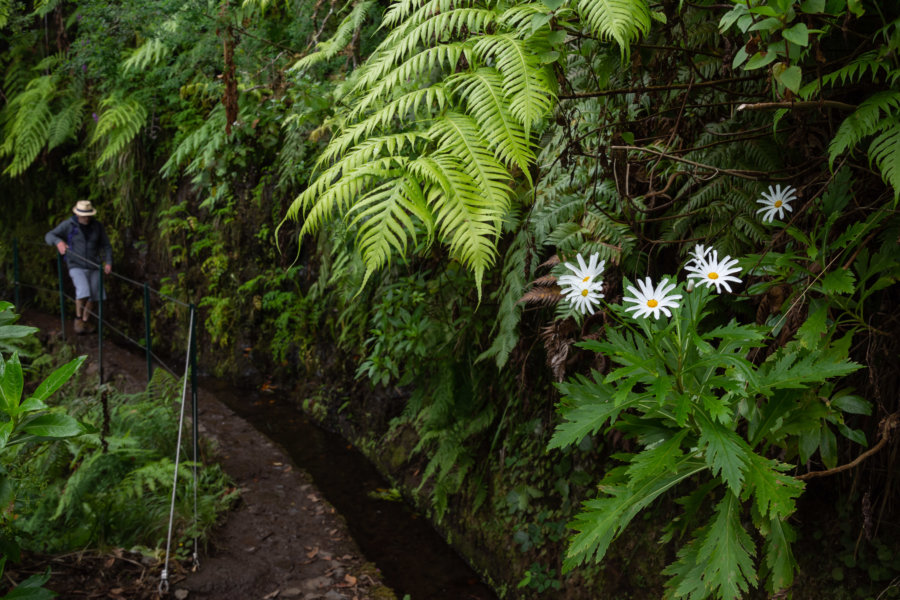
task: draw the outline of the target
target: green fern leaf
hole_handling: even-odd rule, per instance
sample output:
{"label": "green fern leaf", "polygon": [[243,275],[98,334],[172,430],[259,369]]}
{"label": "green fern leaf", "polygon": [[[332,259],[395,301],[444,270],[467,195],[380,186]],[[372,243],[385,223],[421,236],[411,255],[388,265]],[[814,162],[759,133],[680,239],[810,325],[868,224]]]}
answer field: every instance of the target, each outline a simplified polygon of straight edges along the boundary
{"label": "green fern leaf", "polygon": [[75,99],[63,108],[63,110],[56,114],[49,126],[47,143],[48,149],[52,149],[58,146],[74,136],[82,124],[84,113],[84,107],[86,103],[83,99]]}
{"label": "green fern leaf", "polygon": [[499,72],[491,68],[482,68],[475,72],[463,73],[448,78],[447,83],[448,88],[465,100],[471,114],[478,123],[480,130],[492,151],[509,166],[516,165],[531,183],[528,167],[535,159],[523,127],[513,119],[503,96],[502,79]]}
{"label": "green fern leaf", "polygon": [[5,175],[16,176],[24,172],[37,157],[49,138],[51,125],[53,118],[49,103],[56,92],[56,80],[54,76],[48,75],[32,79],[22,93],[12,98],[8,109],[13,115],[7,127],[6,138],[0,149],[1,155],[12,155],[13,159],[4,171]]}
{"label": "green fern leaf", "polygon": [[109,160],[118,155],[127,144],[132,141],[143,126],[148,116],[146,108],[133,97],[124,98],[117,96],[111,96],[101,100],[101,108],[105,110],[100,114],[91,143],[105,142],[103,150],[97,161],[99,167]]}
{"label": "green fern leaf", "polygon": [[649,32],[651,21],[649,6],[645,0],[576,0],[575,9],[594,33],[602,38],[614,40],[619,46],[623,55],[628,55],[630,44]]}
{"label": "green fern leaf", "polygon": [[880,125],[883,132],[873,140],[868,150],[870,162],[874,162],[880,171],[883,179],[889,185],[893,187],[895,199],[900,197],[900,117],[900,110],[895,117],[884,120]]}
{"label": "green fern leaf", "polygon": [[863,139],[874,134],[883,128],[882,113],[893,115],[900,110],[900,91],[882,91],[873,95],[860,104],[857,109],[843,121],[829,145],[829,164],[833,167],[834,161],[845,151],[855,146]]}
{"label": "green fern leaf", "polygon": [[503,89],[509,101],[509,111],[525,128],[526,137],[530,136],[531,128],[535,125],[548,113],[552,103],[552,91],[548,85],[548,77],[541,66],[537,56],[524,41],[516,39],[512,34],[484,35],[474,46],[475,53],[485,62],[496,61],[496,68],[503,76]]}
{"label": "green fern leaf", "polygon": [[140,46],[132,51],[128,58],[122,64],[123,72],[127,73],[131,71],[143,71],[162,62],[171,53],[171,49],[161,38],[153,38],[148,40]]}

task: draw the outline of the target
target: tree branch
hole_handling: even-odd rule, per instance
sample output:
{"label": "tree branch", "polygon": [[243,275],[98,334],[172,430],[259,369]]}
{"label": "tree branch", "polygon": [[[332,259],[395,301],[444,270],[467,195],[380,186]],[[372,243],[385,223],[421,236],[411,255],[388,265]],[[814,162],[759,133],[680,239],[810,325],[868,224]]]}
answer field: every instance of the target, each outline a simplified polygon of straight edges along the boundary
{"label": "tree branch", "polygon": [[839,110],[852,111],[856,110],[857,106],[850,104],[837,101],[823,100],[819,101],[781,102],[768,102],[749,104],[745,103],[739,105],[736,109],[737,111],[752,110],[765,110],[786,108],[799,110],[821,108],[834,108]]}
{"label": "tree branch", "polygon": [[593,92],[584,92],[558,96],[559,100],[579,99],[631,93],[644,93],[663,92],[681,89],[691,89],[720,86],[725,84],[746,82],[761,79],[768,76],[766,72],[761,74],[745,77],[705,81],[697,83],[674,84],[655,86],[648,86],[629,88],[621,88],[609,90],[601,90]]}
{"label": "tree branch", "polygon": [[833,475],[853,468],[857,466],[862,462],[879,451],[886,445],[890,438],[891,434],[891,430],[900,426],[900,412],[885,417],[880,424],[881,438],[877,444],[865,452],[849,463],[830,469],[802,474],[794,477],[801,480],[808,480],[813,478]]}

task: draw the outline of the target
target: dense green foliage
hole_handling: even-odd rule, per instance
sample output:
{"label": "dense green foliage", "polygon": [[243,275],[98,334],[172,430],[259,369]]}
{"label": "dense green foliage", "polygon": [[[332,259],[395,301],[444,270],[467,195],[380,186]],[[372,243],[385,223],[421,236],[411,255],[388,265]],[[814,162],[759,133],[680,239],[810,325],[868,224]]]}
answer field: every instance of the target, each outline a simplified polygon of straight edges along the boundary
{"label": "dense green foliage", "polygon": [[[0,516],[0,546],[4,554],[0,567],[9,557],[17,561],[20,550],[64,552],[94,547],[144,548],[153,556],[165,544],[174,471],[177,419],[174,400],[179,392],[177,382],[160,369],[145,394],[121,395],[108,388],[100,390],[101,401],[87,389],[77,392],[81,384],[73,378],[87,357],[83,355],[53,370],[38,386],[27,386],[17,350],[7,357],[0,355],[0,503],[5,507]],[[191,465],[182,463],[174,526],[178,540],[204,539],[219,515],[226,510],[237,494],[217,464],[198,469],[197,519],[194,515]],[[0,326],[0,344],[21,343],[36,332],[35,328],[6,324]],[[10,597],[25,598],[34,583],[33,599],[55,596],[39,587],[48,577],[35,577],[23,582]],[[0,322],[7,323],[15,319],[11,303],[0,303]],[[54,359],[47,354],[30,362],[29,371],[35,373]],[[53,405],[47,403],[55,393]]]}
{"label": "dense green foliage", "polygon": [[[167,292],[203,305],[211,351],[233,368],[317,378],[348,370],[372,386],[364,404],[350,384],[305,399],[312,412],[348,429],[374,455],[393,442],[399,450],[386,461],[444,527],[475,514],[514,567],[504,593],[538,595],[580,582],[588,594],[615,584],[648,592],[675,598],[739,598],[757,588],[789,591],[804,557],[792,551],[807,486],[817,485],[822,503],[864,532],[837,555],[863,594],[877,595],[900,568],[884,551],[900,482],[895,479],[897,396],[900,156],[900,7],[879,0],[623,0],[270,2],[40,2],[32,14],[19,1],[0,0],[4,184],[25,202],[10,202],[0,233],[32,236],[82,197],[95,200],[134,272],[161,261],[167,268],[152,273]],[[715,299],[702,287],[688,293],[681,271],[699,242],[738,259],[740,283]],[[598,311],[582,315],[560,294],[567,261],[595,253],[606,262]],[[682,306],[657,321],[624,313],[627,280],[677,281]],[[665,546],[631,576],[615,577],[613,565],[626,560],[641,510],[655,524]],[[758,200],[775,185],[796,190],[790,211],[767,217]],[[125,314],[138,300],[124,296],[118,309]],[[156,315],[161,329],[178,309]]]}

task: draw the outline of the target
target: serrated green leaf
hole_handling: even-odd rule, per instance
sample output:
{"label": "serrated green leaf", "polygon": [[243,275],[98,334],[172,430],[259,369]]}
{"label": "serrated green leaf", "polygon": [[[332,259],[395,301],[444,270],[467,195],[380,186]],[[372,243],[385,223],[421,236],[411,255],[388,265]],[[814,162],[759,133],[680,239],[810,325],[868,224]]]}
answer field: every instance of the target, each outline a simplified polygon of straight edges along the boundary
{"label": "serrated green leaf", "polygon": [[844,294],[851,294],[855,289],[855,275],[850,269],[838,269],[827,273],[822,277],[820,285],[822,293],[827,295]]}
{"label": "serrated green leaf", "polygon": [[796,336],[800,341],[802,346],[813,350],[818,348],[828,330],[827,323],[828,304],[822,301],[817,308],[813,310],[798,330]]}
{"label": "serrated green leaf", "polygon": [[802,481],[779,472],[791,467],[780,464],[773,460],[768,459],[751,452],[748,467],[746,473],[746,490],[742,498],[747,499],[751,494],[761,514],[770,518],[785,519],[796,511],[795,500],[802,492],[805,486]]}
{"label": "serrated green leaf", "polygon": [[749,457],[752,452],[744,440],[734,432],[698,413],[698,422],[702,431],[697,445],[704,453],[707,464],[715,475],[721,477],[734,495],[740,495],[745,473],[748,465]]}
{"label": "serrated green leaf", "polygon": [[[571,538],[562,570],[567,572],[589,559],[599,561],[605,554],[609,545],[616,536],[621,533],[634,517],[660,495],[685,479],[706,469],[706,465],[701,461],[689,455],[679,460],[670,470],[651,478],[631,482],[627,485],[616,483],[608,486],[601,483],[601,489],[609,496],[585,502],[582,510],[568,526],[578,532]],[[609,475],[615,481],[620,480],[623,472],[622,468],[613,470]]]}
{"label": "serrated green leaf", "polygon": [[772,594],[776,594],[782,590],[789,588],[793,582],[795,572],[798,566],[791,550],[791,544],[796,537],[793,530],[786,521],[772,519],[769,524],[769,530],[765,538],[764,552],[766,569],[766,589]]}
{"label": "serrated green leaf", "polygon": [[669,439],[651,448],[647,448],[633,456],[625,472],[627,476],[634,480],[638,480],[655,476],[659,473],[670,470],[683,455],[680,445],[689,431],[685,429],[674,435]]}
{"label": "serrated green leaf", "polygon": [[679,551],[677,560],[662,572],[673,576],[666,584],[670,592],[666,597],[699,600],[711,597],[728,600],[743,598],[750,588],[756,586],[757,576],[753,564],[755,549],[753,541],[740,523],[741,508],[739,499],[727,492],[716,508],[716,513],[712,520],[697,532],[696,537]]}

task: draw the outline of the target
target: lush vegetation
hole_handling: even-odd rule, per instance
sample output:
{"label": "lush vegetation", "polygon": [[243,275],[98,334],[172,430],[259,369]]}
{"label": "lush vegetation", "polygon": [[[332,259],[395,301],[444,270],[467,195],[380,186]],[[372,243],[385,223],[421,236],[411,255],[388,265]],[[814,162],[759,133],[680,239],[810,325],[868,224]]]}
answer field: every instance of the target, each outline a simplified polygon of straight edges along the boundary
{"label": "lush vegetation", "polygon": [[[0,516],[0,571],[7,560],[19,561],[21,550],[60,553],[89,548],[127,548],[159,559],[165,548],[172,488],[177,427],[176,401],[179,393],[177,382],[160,369],[144,394],[130,395],[119,394],[107,384],[96,390],[91,376],[82,381],[75,376],[87,357],[82,355],[53,370],[38,386],[24,380],[26,372],[31,380],[60,357],[40,353],[33,327],[20,326],[9,302],[0,302],[0,411],[0,503],[4,508]],[[204,540],[218,516],[228,508],[237,493],[216,464],[198,469],[197,511],[195,516],[191,465],[182,463],[174,516],[174,529],[180,554],[194,547],[192,540]],[[8,597],[36,600],[56,596],[42,588],[50,573],[25,579]],[[20,351],[31,354],[25,369],[20,359]],[[56,355],[72,351],[66,345]]]}
{"label": "lush vegetation", "polygon": [[[551,595],[563,586],[616,597],[733,598],[764,592],[844,598],[897,594],[896,501],[897,396],[900,158],[900,7],[879,0],[525,0],[271,1],[120,3],[0,0],[4,185],[10,189],[0,239],[35,237],[80,198],[91,198],[113,228],[122,269],[149,274],[170,293],[201,304],[215,362],[233,374],[323,380],[341,372],[357,382],[309,388],[304,401],[311,412],[355,437],[433,518],[490,570],[490,554],[503,557],[492,572],[506,597]],[[832,540],[825,576],[809,568],[802,550],[816,538]],[[27,258],[23,267],[50,287],[40,258]],[[131,315],[140,299],[121,292],[116,312]],[[161,331],[178,315],[171,304],[154,317]],[[841,515],[834,525],[815,524],[813,514]],[[580,272],[576,261],[596,255]]]}

